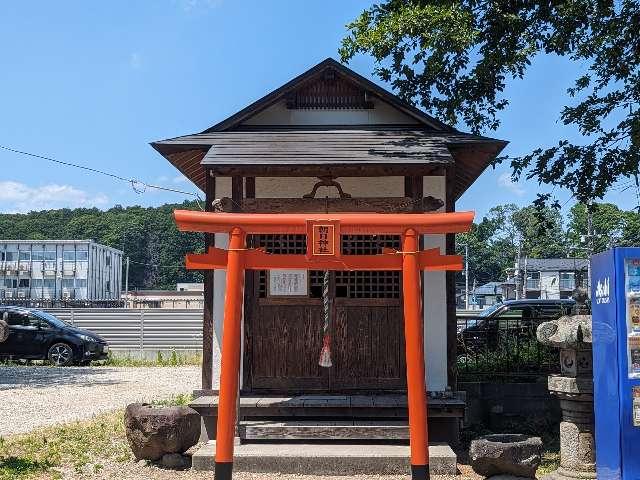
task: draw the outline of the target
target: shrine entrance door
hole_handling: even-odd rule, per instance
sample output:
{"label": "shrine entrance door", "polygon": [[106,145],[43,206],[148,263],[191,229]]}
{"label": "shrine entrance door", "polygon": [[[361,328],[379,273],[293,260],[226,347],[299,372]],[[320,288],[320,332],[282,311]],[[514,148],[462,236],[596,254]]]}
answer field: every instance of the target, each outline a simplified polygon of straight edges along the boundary
{"label": "shrine entrance door", "polygon": [[[320,367],[318,363],[323,340],[324,311],[323,306],[324,271],[314,270],[300,274],[300,281],[306,283],[295,295],[279,291],[270,285],[287,272],[247,270],[246,276],[244,348],[244,391],[270,393],[349,393],[391,391],[406,391],[406,369],[400,271],[330,271],[329,283],[331,355],[333,366],[329,368]],[[343,235],[341,239],[342,255],[372,255],[382,253],[383,246],[400,250],[400,237],[392,235]],[[304,254],[307,248],[305,235],[290,234],[286,235],[249,235],[248,247],[260,247],[273,254]]]}

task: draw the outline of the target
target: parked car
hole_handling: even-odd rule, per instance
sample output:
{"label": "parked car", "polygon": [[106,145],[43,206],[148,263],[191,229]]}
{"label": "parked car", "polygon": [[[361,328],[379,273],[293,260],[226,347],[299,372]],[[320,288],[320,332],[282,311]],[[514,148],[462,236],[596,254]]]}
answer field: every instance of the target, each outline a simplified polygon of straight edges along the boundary
{"label": "parked car", "polygon": [[556,319],[561,316],[570,314],[576,303],[574,299],[558,299],[550,300],[526,299],[524,300],[511,300],[496,304],[491,307],[480,312],[477,317],[463,319],[459,320],[457,327],[458,339],[458,351],[462,354],[480,350],[494,349],[499,343],[501,336],[522,339],[535,338],[537,326],[543,322]]}
{"label": "parked car", "polygon": [[40,310],[13,306],[0,306],[0,358],[35,360],[48,360],[51,364],[59,366],[78,365],[87,365],[92,361],[106,358],[109,350],[107,342],[93,332],[75,327],[46,312]]}

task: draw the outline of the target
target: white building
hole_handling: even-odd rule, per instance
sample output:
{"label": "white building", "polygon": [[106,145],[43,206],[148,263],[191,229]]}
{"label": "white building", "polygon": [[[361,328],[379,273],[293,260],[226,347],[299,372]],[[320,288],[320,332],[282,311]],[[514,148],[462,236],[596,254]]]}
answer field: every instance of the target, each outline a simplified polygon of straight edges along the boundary
{"label": "white building", "polygon": [[551,259],[527,259],[520,265],[523,269],[523,276],[526,280],[525,287],[525,297],[531,299],[562,299],[569,298],[577,287],[587,288],[588,259],[574,258],[553,258]]}
{"label": "white building", "polygon": [[0,299],[58,299],[103,300],[120,299],[122,280],[122,251],[99,244],[91,240],[0,240]]}

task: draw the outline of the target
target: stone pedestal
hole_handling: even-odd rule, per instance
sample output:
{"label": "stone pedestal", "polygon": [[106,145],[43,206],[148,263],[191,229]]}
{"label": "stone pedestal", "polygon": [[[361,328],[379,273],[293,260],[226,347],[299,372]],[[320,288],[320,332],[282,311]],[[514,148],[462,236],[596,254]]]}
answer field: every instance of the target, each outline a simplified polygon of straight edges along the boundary
{"label": "stone pedestal", "polygon": [[591,338],[591,315],[576,315],[541,324],[537,332],[538,340],[542,343],[560,348],[561,375],[549,376],[548,383],[549,391],[559,398],[563,417],[560,427],[560,451],[561,459],[559,469],[547,476],[547,479],[596,479],[593,401],[593,382]]}

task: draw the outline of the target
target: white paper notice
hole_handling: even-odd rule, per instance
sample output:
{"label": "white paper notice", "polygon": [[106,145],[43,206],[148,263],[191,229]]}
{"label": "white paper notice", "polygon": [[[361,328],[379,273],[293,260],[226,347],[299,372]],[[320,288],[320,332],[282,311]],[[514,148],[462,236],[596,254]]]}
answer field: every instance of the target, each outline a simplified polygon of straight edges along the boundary
{"label": "white paper notice", "polygon": [[308,296],[308,274],[307,270],[287,269],[269,270],[269,296]]}

